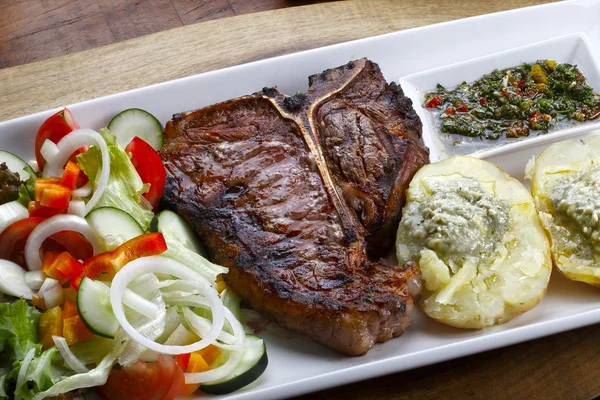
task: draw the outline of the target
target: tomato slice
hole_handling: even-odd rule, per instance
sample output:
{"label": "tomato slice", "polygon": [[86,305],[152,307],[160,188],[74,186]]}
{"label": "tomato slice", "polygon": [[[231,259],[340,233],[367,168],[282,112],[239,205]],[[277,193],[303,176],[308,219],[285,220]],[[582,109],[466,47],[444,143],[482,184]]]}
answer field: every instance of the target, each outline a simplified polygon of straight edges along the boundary
{"label": "tomato slice", "polygon": [[41,148],[44,142],[48,139],[55,143],[57,143],[66,135],[74,130],[79,129],[79,126],[71,112],[66,108],[49,117],[43,124],[42,124],[37,133],[35,141],[35,155],[40,171],[42,170],[45,164],[45,160],[41,154]]}
{"label": "tomato slice", "polygon": [[[27,269],[24,256],[24,250],[27,239],[29,235],[45,218],[41,217],[30,217],[15,222],[7,227],[0,235],[0,259],[5,259],[13,261],[25,269]],[[77,259],[85,259],[90,258],[93,254],[93,248],[89,242],[79,233],[70,231],[62,231],[51,236],[43,244],[43,250],[50,249],[60,252],[66,250]]]}
{"label": "tomato slice", "polygon": [[185,382],[184,374],[181,368],[171,356],[160,355],[157,362],[152,363],[138,362],[130,365],[124,366],[120,369],[113,369],[105,385],[99,387],[97,391],[104,400],[173,400],[180,394]]}
{"label": "tomato slice", "polygon": [[4,259],[11,260],[27,270],[27,269],[24,257],[24,249],[27,238],[36,226],[46,218],[39,217],[30,217],[15,222],[8,226],[0,235],[0,259]]}
{"label": "tomato slice", "polygon": [[[73,231],[61,231],[49,237],[49,239],[59,245],[59,250],[65,250],[71,254],[76,260],[87,260],[93,256],[93,247],[84,236],[77,232]],[[44,249],[48,244],[44,241]]]}
{"label": "tomato slice", "polygon": [[126,147],[125,151],[131,154],[131,161],[144,183],[150,184],[150,190],[143,195],[151,204],[154,210],[157,208],[164,189],[166,178],[166,171],[159,155],[149,144],[139,137],[135,137]]}

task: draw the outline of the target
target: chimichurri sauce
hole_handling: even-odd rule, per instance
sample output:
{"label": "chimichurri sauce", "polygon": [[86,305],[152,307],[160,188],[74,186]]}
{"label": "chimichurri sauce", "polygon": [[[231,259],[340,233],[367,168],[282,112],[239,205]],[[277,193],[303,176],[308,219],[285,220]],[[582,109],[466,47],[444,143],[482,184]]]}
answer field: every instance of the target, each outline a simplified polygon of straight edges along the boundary
{"label": "chimichurri sauce", "polygon": [[464,82],[453,89],[447,89],[438,84],[436,91],[425,95],[424,107],[436,113],[437,126],[440,131],[449,135],[454,146],[461,145],[463,141],[484,140],[505,141],[528,136],[533,133],[544,134],[555,128],[596,119],[600,114],[600,97],[587,83],[584,75],[576,66],[568,64],[559,64],[552,60],[541,60],[533,64],[526,64],[501,70],[495,70],[470,84]]}

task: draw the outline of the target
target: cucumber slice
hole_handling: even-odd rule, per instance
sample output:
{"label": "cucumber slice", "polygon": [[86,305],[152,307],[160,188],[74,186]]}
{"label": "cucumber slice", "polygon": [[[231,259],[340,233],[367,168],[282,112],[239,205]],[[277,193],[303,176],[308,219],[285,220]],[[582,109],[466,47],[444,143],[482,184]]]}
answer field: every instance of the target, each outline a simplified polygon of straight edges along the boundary
{"label": "cucumber slice", "polygon": [[246,335],[246,340],[251,346],[246,349],[239,364],[230,375],[219,380],[207,383],[201,385],[201,390],[206,393],[211,394],[227,394],[242,388],[256,380],[266,370],[268,363],[268,359],[266,349],[264,342],[259,346],[252,346],[252,343],[262,339],[254,335]]}
{"label": "cucumber slice", "polygon": [[109,123],[108,128],[116,137],[118,144],[124,149],[135,136],[139,137],[148,143],[157,151],[162,147],[164,138],[162,126],[156,117],[144,110],[136,108],[132,108],[123,111],[114,117]]}
{"label": "cucumber slice", "polygon": [[169,210],[165,210],[155,215],[150,224],[150,230],[153,232],[162,232],[181,242],[186,248],[203,256],[207,255],[206,250],[199,240],[195,233],[191,229],[184,219],[177,214]]}
{"label": "cucumber slice", "polygon": [[103,245],[105,250],[110,251],[127,241],[143,234],[144,231],[131,215],[124,211],[113,207],[102,207],[93,210],[85,218],[88,223],[92,228]]}
{"label": "cucumber slice", "polygon": [[119,327],[119,323],[114,315],[110,301],[110,290],[107,286],[100,282],[84,277],[81,281],[77,295],[77,304],[79,312],[84,323],[88,329],[97,335],[108,338],[113,338]]}
{"label": "cucumber slice", "polygon": [[30,196],[33,196],[33,186],[37,177],[33,169],[29,164],[19,157],[7,151],[0,150],[0,164],[5,163],[10,171],[13,173],[18,173],[21,181],[25,181],[25,184],[29,192]]}

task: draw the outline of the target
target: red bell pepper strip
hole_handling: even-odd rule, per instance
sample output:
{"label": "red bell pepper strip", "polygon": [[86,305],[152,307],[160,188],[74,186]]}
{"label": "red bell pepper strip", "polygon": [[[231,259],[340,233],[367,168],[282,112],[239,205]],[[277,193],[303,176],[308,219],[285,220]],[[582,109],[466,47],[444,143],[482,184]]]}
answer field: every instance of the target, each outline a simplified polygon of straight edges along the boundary
{"label": "red bell pepper strip", "polygon": [[189,363],[191,354],[187,353],[188,354],[180,354],[175,356],[175,360],[180,366],[183,371],[186,371]]}
{"label": "red bell pepper strip", "polygon": [[425,103],[425,104],[427,108],[435,108],[442,104],[442,100],[440,96],[439,95],[435,95],[430,99]]}
{"label": "red bell pepper strip", "polygon": [[114,250],[97,255],[85,261],[83,265],[83,275],[90,278],[95,279],[104,274],[112,276],[128,263],[138,258],[160,254],[167,250],[167,246],[162,233],[148,233],[129,240],[118,247]]}

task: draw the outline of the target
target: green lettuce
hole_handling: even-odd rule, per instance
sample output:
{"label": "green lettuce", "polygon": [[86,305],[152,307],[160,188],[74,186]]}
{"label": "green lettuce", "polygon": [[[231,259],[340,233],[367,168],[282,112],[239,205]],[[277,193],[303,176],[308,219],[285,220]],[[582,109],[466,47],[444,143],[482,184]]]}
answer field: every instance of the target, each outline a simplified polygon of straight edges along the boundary
{"label": "green lettuce", "polygon": [[[48,390],[68,376],[73,374],[65,369],[63,359],[55,346],[38,355],[33,359],[28,367],[26,376],[22,383],[16,388],[14,394],[24,400],[30,400],[40,393]],[[19,365],[14,371],[18,372],[20,368],[20,362]]]}
{"label": "green lettuce", "polygon": [[38,341],[38,326],[41,313],[21,299],[13,303],[0,303],[0,358],[11,361],[22,360],[31,348],[35,348],[39,346]]}
{"label": "green lettuce", "polygon": [[227,273],[228,269],[224,267],[214,264],[202,256],[186,247],[186,245],[176,237],[165,232],[163,232],[163,236],[166,242],[168,249],[160,255],[177,261],[195,271],[199,273],[213,283],[216,282],[217,275]]}
{"label": "green lettuce", "polygon": [[[148,191],[148,185],[144,184],[127,154],[117,143],[115,136],[111,134],[109,130],[105,128],[99,131],[107,144],[110,156],[110,176],[105,190],[95,208],[106,207],[112,207],[120,209],[131,215],[140,225],[142,229],[147,230],[154,213],[148,208],[143,206],[145,199],[142,198],[142,194]],[[96,189],[101,169],[101,151],[94,145],[86,152],[77,156],[78,165],[86,174]]]}
{"label": "green lettuce", "polygon": [[[41,352],[41,346],[38,342],[38,326],[41,313],[21,299],[13,303],[0,303],[0,399],[12,398],[16,395],[24,399],[30,399],[37,393],[49,388],[60,379],[57,368],[53,365],[57,362],[62,363],[62,358],[55,348],[45,352]],[[18,388],[14,388],[20,370],[22,361],[28,352],[33,349],[36,355],[30,364],[26,378]]]}

